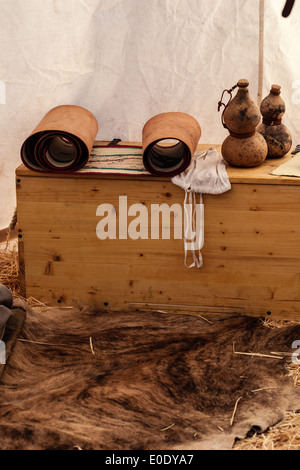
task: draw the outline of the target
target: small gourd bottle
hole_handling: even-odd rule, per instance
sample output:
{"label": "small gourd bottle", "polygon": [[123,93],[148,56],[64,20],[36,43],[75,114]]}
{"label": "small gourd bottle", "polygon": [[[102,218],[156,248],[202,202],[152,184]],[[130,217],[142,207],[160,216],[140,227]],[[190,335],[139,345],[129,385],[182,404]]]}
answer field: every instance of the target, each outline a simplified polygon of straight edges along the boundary
{"label": "small gourd bottle", "polygon": [[262,123],[258,126],[257,130],[266,140],[268,148],[268,158],[280,158],[287,154],[291,148],[292,144],[292,137],[290,131],[282,122],[282,118],[285,113],[285,103],[281,96],[281,86],[274,84],[271,88],[269,95],[264,98],[261,103],[260,109],[263,119]]}

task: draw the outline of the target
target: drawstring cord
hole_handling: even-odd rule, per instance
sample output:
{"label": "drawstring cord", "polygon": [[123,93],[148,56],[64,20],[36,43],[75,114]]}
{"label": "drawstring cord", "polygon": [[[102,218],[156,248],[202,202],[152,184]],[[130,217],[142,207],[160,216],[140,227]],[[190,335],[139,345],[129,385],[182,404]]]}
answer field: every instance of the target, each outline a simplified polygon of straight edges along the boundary
{"label": "drawstring cord", "polygon": [[[195,267],[200,268],[203,266],[203,261],[201,253],[204,243],[204,206],[203,201],[202,194],[199,195],[200,202],[199,207],[199,229],[198,240],[197,237],[198,228],[197,223],[197,209],[196,196],[194,192],[193,193],[190,188],[185,191],[184,207],[185,215],[185,225],[184,246],[185,256],[184,263],[187,268],[191,268]],[[187,257],[190,250],[192,253],[193,259],[193,263],[189,265],[187,263]]]}

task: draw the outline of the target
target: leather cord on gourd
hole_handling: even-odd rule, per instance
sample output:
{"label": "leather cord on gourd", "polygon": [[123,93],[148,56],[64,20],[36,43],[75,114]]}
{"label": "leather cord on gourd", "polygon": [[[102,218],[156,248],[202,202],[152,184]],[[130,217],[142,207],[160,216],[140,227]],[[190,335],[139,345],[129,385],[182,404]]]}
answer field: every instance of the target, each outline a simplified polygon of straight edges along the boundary
{"label": "leather cord on gourd", "polygon": [[230,130],[229,129],[230,136],[235,138],[238,139],[246,139],[251,137],[255,135],[256,131],[256,129],[254,129],[254,130],[248,133],[239,134],[234,132]]}
{"label": "leather cord on gourd", "polygon": [[[224,121],[224,115],[225,111],[232,99],[232,93],[238,86],[238,84],[237,84],[232,87],[232,88],[228,90],[228,89],[223,90],[220,101],[218,103],[218,112],[220,112],[221,107],[224,106],[224,108],[221,117],[222,124],[224,128],[228,129],[228,128]],[[225,93],[227,93],[231,96],[230,97],[228,101],[227,104],[223,103],[223,100],[222,102]]]}
{"label": "leather cord on gourd", "polygon": [[262,122],[266,125],[271,126],[281,125],[282,123],[282,119],[275,120],[271,120],[269,119],[263,118]]}

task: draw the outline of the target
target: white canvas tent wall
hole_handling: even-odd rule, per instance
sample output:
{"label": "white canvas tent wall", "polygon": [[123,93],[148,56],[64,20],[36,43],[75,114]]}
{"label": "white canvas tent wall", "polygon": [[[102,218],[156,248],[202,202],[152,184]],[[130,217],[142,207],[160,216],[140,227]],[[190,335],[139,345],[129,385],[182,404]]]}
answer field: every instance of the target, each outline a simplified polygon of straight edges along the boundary
{"label": "white canvas tent wall", "polygon": [[292,132],[294,144],[300,142],[300,70],[297,50],[300,37],[300,2],[296,0],[292,13],[288,18],[282,18],[281,13],[286,0],[42,0],[0,0],[0,33],[1,45],[0,78],[0,178],[1,195],[0,229],[8,225],[15,209],[15,169],[20,163],[20,147],[27,136],[50,109],[61,104],[75,104],[88,108],[95,116],[99,124],[97,139],[107,140],[117,137],[127,141],[141,141],[142,127],[149,118],[161,112],[180,111],[190,114],[198,120],[202,129],[201,143],[220,144],[228,133],[222,128],[217,106],[223,88],[230,88],[241,78],[249,79],[251,96],[258,100],[269,92],[271,84],[280,83],[287,108],[284,122]]}

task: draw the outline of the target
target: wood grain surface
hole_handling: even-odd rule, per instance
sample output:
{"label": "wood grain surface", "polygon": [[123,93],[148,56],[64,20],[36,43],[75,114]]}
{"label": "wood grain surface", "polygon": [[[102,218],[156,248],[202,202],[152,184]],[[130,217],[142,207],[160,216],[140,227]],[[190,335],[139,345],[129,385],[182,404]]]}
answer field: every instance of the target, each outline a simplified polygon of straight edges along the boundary
{"label": "wood grain surface", "polygon": [[[16,171],[16,179],[21,267],[24,280],[24,296],[33,297],[50,305],[96,305],[109,310],[148,308],[170,309],[202,313],[238,311],[249,315],[300,320],[300,197],[299,178],[271,176],[270,171],[285,160],[268,161],[260,167],[252,169],[227,168],[232,185],[231,191],[218,196],[204,196],[205,218],[205,239],[202,253],[204,265],[201,269],[189,269],[184,266],[183,240],[151,240],[100,240],[96,234],[96,226],[100,219],[95,214],[99,204],[106,203],[114,204],[118,215],[119,195],[127,196],[128,205],[142,203],[150,210],[150,204],[183,204],[184,192],[167,178],[130,176],[80,176],[42,175],[29,170],[22,165]],[[198,147],[203,150],[213,145]]]}

